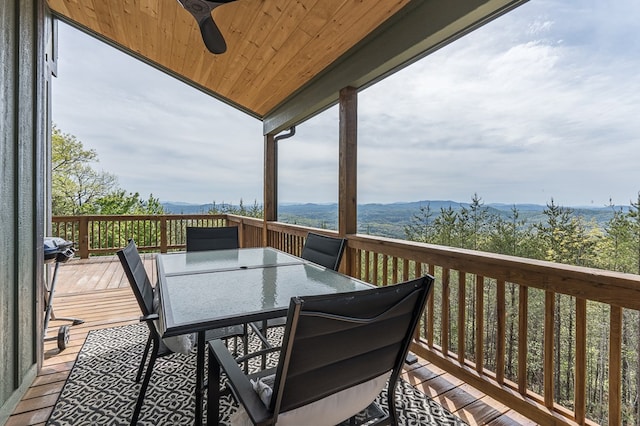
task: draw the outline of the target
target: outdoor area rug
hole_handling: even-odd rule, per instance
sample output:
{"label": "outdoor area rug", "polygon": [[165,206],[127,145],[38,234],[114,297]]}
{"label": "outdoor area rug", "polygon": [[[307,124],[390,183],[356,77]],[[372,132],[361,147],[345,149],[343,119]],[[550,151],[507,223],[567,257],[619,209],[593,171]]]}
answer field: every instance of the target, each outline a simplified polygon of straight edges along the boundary
{"label": "outdoor area rug", "polygon": [[[47,425],[124,425],[129,424],[140,386],[134,381],[148,334],[148,328],[142,324],[91,331],[66,382]],[[142,409],[139,424],[156,426],[167,425],[193,425],[195,374],[195,350],[191,355],[173,354],[157,359]],[[400,379],[396,396],[401,425],[466,425],[462,421],[406,382]],[[227,426],[229,417],[239,408],[233,396],[228,395],[221,400],[221,408],[224,412],[221,423]],[[378,403],[386,410],[386,389],[378,398]],[[260,344],[256,340],[251,346]],[[309,424],[314,425],[311,418]]]}

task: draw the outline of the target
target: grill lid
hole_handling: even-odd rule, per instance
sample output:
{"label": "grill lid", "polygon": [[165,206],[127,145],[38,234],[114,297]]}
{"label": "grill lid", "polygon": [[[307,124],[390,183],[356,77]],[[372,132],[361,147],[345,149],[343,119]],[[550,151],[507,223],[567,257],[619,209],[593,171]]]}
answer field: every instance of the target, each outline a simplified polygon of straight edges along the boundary
{"label": "grill lid", "polygon": [[74,255],[75,251],[73,248],[73,242],[59,237],[45,237],[43,242],[44,246],[44,254],[45,262],[50,262],[54,261],[61,262],[65,262],[71,259]]}

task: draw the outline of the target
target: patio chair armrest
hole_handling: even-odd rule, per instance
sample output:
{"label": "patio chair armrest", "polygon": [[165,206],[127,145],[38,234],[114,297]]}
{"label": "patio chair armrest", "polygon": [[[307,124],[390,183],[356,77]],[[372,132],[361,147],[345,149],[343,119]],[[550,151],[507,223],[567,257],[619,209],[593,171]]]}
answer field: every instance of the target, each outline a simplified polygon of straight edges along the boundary
{"label": "patio chair armrest", "polygon": [[273,415],[267,408],[261,400],[259,396],[254,390],[253,386],[249,379],[243,372],[226,346],[221,340],[208,341],[208,345],[210,350],[210,362],[213,361],[211,356],[215,357],[222,370],[226,373],[228,379],[228,383],[237,399],[246,410],[254,424],[260,424],[273,417]]}
{"label": "patio chair armrest", "polygon": [[139,318],[140,322],[146,322],[150,321],[157,320],[159,319],[159,315],[154,313],[155,314],[151,314],[144,316],[142,316]]}
{"label": "patio chair armrest", "polygon": [[246,355],[240,356],[235,358],[236,363],[239,364],[256,357],[279,351],[282,350],[280,346],[276,347],[270,347],[252,352]]}
{"label": "patio chair armrest", "polygon": [[[250,327],[259,339],[267,348],[271,348],[273,347],[268,340],[266,336],[266,326],[265,329],[265,333],[263,334],[260,328],[254,323],[250,323],[249,325]],[[266,320],[265,323],[266,325]]]}

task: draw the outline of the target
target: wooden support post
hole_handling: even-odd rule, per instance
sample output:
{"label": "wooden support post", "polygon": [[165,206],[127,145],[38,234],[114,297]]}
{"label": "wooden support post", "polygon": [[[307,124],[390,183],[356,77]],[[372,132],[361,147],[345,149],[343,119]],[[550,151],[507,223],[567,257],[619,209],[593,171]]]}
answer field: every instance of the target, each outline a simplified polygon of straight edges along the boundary
{"label": "wooden support post", "polygon": [[[340,90],[339,125],[339,169],[338,234],[343,237],[347,235],[357,233],[357,90],[352,87],[347,87]],[[353,274],[354,255],[351,249],[347,249],[343,261],[343,270]]]}
{"label": "wooden support post", "polygon": [[89,247],[90,241],[89,243],[88,221],[88,217],[84,216],[80,216],[79,219],[79,254],[81,258],[86,259],[89,257]]}
{"label": "wooden support post", "polygon": [[277,144],[275,140],[275,135],[271,134],[265,135],[264,154],[264,179],[263,228],[262,245],[266,247],[268,244],[268,230],[267,228],[268,222],[277,220],[277,169],[278,165],[277,158]]}
{"label": "wooden support post", "polygon": [[167,226],[167,220],[166,216],[163,215],[160,219],[160,249],[161,253],[167,253],[168,249]]}

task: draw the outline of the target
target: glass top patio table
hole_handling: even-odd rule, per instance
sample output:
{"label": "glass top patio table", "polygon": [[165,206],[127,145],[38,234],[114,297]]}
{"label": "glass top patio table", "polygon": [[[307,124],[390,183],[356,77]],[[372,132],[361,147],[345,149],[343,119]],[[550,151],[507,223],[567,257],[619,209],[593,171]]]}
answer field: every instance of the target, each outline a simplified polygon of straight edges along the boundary
{"label": "glass top patio table", "polygon": [[163,337],[197,332],[196,382],[195,391],[195,425],[202,425],[203,401],[205,331],[235,325],[286,316],[291,297],[354,291],[369,289],[371,285],[271,248],[242,249],[162,254],[157,256],[158,283],[161,308],[159,314]]}

